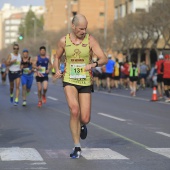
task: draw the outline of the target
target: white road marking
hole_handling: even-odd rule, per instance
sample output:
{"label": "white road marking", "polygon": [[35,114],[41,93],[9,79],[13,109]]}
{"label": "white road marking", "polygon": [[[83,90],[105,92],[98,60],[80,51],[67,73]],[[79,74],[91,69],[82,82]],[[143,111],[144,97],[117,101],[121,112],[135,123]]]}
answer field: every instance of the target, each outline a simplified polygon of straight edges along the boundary
{"label": "white road marking", "polygon": [[49,168],[38,167],[36,168],[25,168],[28,170],[44,170]]}
{"label": "white road marking", "polygon": [[170,148],[146,148],[149,150],[155,153],[165,156],[165,157],[170,158]]}
{"label": "white road marking", "polygon": [[46,98],[56,101],[59,99],[49,96]]}
{"label": "white road marking", "polygon": [[44,162],[38,162],[34,163],[29,164],[31,165],[46,165],[46,163]]}
{"label": "white road marking", "polygon": [[28,170],[44,170],[49,168],[38,167],[36,168],[25,168]]}
{"label": "white road marking", "polygon": [[38,94],[38,92],[34,92],[34,94]]}
{"label": "white road marking", "polygon": [[25,148],[14,147],[10,148],[0,148],[0,159],[3,161],[22,161],[26,160],[31,161],[43,161],[43,159],[36,149],[32,148]]}
{"label": "white road marking", "polygon": [[82,150],[82,154],[81,154],[85,159],[90,160],[125,160],[123,159],[127,160],[128,158],[116,152],[111,150],[112,149],[106,148],[83,148]]}
{"label": "white road marking", "polygon": [[103,113],[97,113],[100,115],[114,119],[121,121],[127,121],[124,119],[113,116]]}
{"label": "white road marking", "polygon": [[170,137],[170,134],[169,134],[162,132],[157,132],[155,133],[160,134],[167,137]]}

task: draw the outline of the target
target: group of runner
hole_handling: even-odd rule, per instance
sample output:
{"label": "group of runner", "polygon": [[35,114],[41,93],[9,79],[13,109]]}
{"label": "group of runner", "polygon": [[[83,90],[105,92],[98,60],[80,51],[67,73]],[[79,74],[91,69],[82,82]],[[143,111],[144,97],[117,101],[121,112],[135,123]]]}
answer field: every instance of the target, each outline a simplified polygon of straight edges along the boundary
{"label": "group of runner", "polygon": [[112,88],[121,88],[130,89],[130,95],[132,96],[136,96],[136,92],[139,88],[144,90],[147,85],[151,87],[156,86],[158,86],[159,99],[161,99],[164,97],[166,102],[170,102],[170,94],[169,96],[170,84],[169,80],[170,78],[170,67],[169,63],[170,61],[169,57],[170,55],[165,55],[164,57],[161,53],[161,55],[159,55],[158,60],[152,70],[151,70],[144,60],[138,66],[137,62],[137,58],[132,58],[132,60],[128,62],[127,57],[124,62],[120,62],[117,58],[113,60],[112,59],[110,54],[108,57],[108,63],[105,65],[101,67],[97,67],[93,69],[94,80],[94,84],[97,86],[97,90],[100,90],[101,87],[108,90],[109,94],[110,93]]}
{"label": "group of runner", "polygon": [[42,103],[46,103],[46,95],[48,84],[48,75],[49,71],[51,68],[51,63],[48,56],[46,56],[46,48],[43,46],[40,47],[40,51],[39,55],[35,58],[34,59],[29,56],[29,52],[28,49],[23,49],[22,54],[22,56],[19,52],[19,45],[14,43],[13,48],[13,52],[9,54],[6,60],[4,58],[2,61],[1,68],[2,82],[5,83],[6,79],[6,74],[8,73],[9,80],[10,86],[10,102],[14,104],[16,107],[19,103],[20,85],[20,81],[22,85],[22,105],[25,106],[27,105],[27,97],[31,89],[34,77],[34,73],[36,79],[38,91],[38,107],[42,107]]}

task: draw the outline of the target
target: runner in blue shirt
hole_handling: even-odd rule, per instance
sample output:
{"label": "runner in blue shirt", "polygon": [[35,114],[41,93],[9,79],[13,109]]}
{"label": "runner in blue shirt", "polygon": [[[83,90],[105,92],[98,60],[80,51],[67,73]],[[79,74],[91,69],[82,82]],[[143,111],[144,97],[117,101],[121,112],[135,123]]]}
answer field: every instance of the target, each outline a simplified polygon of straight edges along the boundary
{"label": "runner in blue shirt", "polygon": [[109,94],[111,91],[111,81],[113,70],[114,72],[115,60],[114,62],[111,58],[111,55],[108,55],[108,61],[106,65],[106,74],[105,72],[106,76],[106,81]]}
{"label": "runner in blue shirt", "polygon": [[29,58],[29,53],[27,49],[24,49],[23,52],[23,54],[21,62],[21,66],[22,74],[21,78],[22,88],[22,92],[23,104],[21,105],[26,106],[27,102],[26,104],[26,97],[29,93],[30,92],[33,81],[33,70],[32,65],[33,61],[32,60],[30,56]]}

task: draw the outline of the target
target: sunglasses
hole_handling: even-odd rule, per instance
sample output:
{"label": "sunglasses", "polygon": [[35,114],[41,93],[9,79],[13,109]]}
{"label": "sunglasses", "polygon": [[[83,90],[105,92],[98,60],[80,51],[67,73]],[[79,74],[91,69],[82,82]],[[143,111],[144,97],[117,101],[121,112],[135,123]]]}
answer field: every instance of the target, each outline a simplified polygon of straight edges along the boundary
{"label": "sunglasses", "polygon": [[15,50],[19,50],[19,48],[12,48]]}

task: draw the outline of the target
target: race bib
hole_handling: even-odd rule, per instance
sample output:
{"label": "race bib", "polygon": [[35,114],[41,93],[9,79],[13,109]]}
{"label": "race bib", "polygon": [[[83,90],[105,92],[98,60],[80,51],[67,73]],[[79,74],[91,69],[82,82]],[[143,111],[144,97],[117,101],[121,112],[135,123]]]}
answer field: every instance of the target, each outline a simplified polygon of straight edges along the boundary
{"label": "race bib", "polygon": [[23,74],[29,74],[29,68],[23,68]]}
{"label": "race bib", "polygon": [[1,68],[1,71],[4,72],[6,71],[6,68]]}
{"label": "race bib", "polygon": [[41,67],[38,71],[43,74],[45,74],[46,70],[46,67]]}
{"label": "race bib", "polygon": [[86,78],[85,65],[86,64],[71,64],[70,67],[70,78],[75,78],[73,79],[80,78]]}
{"label": "race bib", "polygon": [[17,61],[13,64],[16,65],[20,65],[20,61]]}

